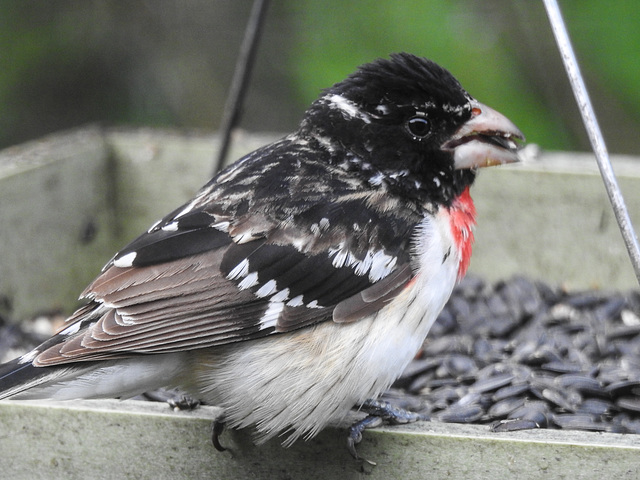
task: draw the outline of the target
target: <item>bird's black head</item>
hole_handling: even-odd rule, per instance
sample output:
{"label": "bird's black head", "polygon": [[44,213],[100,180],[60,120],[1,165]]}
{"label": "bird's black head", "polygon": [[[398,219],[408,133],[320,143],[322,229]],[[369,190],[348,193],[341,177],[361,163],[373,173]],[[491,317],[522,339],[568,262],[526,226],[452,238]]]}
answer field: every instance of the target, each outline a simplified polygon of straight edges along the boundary
{"label": "bird's black head", "polygon": [[[391,194],[397,194],[420,203],[448,204],[474,181],[476,167],[516,160],[516,145],[511,138],[523,138],[521,134],[513,124],[496,112],[474,100],[448,71],[429,60],[401,52],[362,66],[345,80],[324,91],[308,110],[301,126],[300,135],[314,139],[331,152],[331,162],[360,176],[370,185],[388,189]],[[499,150],[499,155],[492,154]]]}

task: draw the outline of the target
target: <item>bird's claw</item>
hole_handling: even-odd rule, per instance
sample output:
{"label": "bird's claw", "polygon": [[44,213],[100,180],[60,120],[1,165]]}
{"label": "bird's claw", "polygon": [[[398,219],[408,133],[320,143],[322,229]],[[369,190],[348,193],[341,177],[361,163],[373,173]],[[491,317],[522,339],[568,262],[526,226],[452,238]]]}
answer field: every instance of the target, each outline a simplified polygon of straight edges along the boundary
{"label": "bird's claw", "polygon": [[356,449],[356,445],[360,443],[362,439],[362,432],[368,428],[374,428],[383,424],[383,420],[380,416],[370,415],[365,418],[353,424],[349,429],[349,435],[347,439],[347,446],[350,454],[357,460],[362,460],[372,465],[376,465],[376,463],[374,462],[359,456]]}
{"label": "bird's claw", "polygon": [[217,451],[222,452],[227,450],[220,442],[219,436],[223,433],[225,426],[224,421],[214,420],[212,425],[212,429],[211,440],[214,447]]}

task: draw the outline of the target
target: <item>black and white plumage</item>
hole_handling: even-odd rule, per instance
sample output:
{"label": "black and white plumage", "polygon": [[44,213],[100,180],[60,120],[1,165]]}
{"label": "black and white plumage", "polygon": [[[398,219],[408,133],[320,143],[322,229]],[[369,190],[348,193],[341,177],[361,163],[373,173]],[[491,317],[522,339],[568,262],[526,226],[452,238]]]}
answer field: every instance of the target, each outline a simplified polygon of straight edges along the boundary
{"label": "black and white plumage", "polygon": [[0,368],[0,398],[80,398],[125,397],[163,386],[179,386],[207,401],[224,407],[226,422],[232,427],[255,426],[260,441],[284,432],[290,434],[285,443],[317,434],[326,424],[344,417],[351,408],[379,395],[391,384],[417,352],[455,284],[469,265],[475,212],[468,190],[479,167],[517,161],[517,140],[524,139],[518,129],[504,117],[472,98],[450,73],[430,61],[407,54],[396,54],[363,66],[345,80],[324,91],[306,112],[298,131],[243,158],[213,178],[192,200],[171,213],[119,252],[81,295],[89,302],[70,317],[62,331],[32,351]]}

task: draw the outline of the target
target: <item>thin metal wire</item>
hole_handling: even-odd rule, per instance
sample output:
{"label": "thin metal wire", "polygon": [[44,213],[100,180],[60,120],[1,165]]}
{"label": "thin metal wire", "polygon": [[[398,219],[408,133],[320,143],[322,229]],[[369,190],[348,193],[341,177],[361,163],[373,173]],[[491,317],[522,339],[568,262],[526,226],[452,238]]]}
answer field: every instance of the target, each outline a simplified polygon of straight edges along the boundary
{"label": "thin metal wire", "polygon": [[253,4],[236,64],[235,69],[224,110],[220,130],[220,145],[213,170],[214,176],[223,165],[229,148],[232,130],[237,125],[251,72],[255,59],[258,43],[268,8],[269,0],[255,0]]}
{"label": "thin metal wire", "polygon": [[583,79],[578,64],[560,9],[556,0],[543,0],[572,88],[594,151],[600,172],[616,218],[620,229],[639,284],[640,282],[640,247],[621,191],[617,182],[604,140]]}

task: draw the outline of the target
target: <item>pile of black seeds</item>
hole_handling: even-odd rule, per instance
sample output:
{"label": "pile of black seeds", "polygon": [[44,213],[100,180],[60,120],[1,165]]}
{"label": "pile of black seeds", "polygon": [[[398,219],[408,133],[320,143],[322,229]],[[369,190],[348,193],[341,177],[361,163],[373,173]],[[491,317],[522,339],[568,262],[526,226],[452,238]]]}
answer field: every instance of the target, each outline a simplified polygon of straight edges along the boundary
{"label": "pile of black seeds", "polygon": [[626,294],[591,291],[569,293],[520,276],[491,286],[476,278],[468,277],[457,288],[429,334],[421,356],[413,361],[385,398],[393,404],[419,412],[433,420],[445,422],[490,424],[495,431],[504,431],[531,428],[556,428],[640,434],[640,293],[633,291]]}
{"label": "pile of black seeds", "polygon": [[[456,287],[450,300],[431,330],[420,356],[412,362],[402,376],[383,398],[396,406],[415,411],[434,421],[461,423],[489,424],[496,432],[532,428],[556,428],[625,433],[640,433],[640,291],[624,293],[599,291],[569,292],[520,276],[492,285],[469,275]],[[5,361],[34,347],[50,334],[42,324],[42,318],[23,323],[21,327],[0,319],[0,359]],[[174,393],[160,393],[149,397],[175,403]]]}

